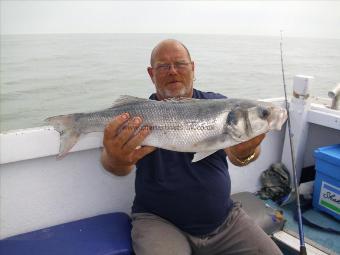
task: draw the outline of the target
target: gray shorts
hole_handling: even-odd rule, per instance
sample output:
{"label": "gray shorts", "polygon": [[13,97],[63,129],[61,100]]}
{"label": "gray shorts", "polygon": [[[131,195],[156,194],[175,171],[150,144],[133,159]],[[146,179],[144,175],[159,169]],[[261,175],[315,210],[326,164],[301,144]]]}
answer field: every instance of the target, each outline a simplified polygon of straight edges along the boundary
{"label": "gray shorts", "polygon": [[182,231],[171,223],[158,216],[148,213],[138,213],[132,214],[132,234],[133,248],[136,255],[216,255],[225,255],[229,254],[238,255],[278,255],[283,253],[266,233],[244,212],[239,203],[235,203],[224,223],[210,234],[198,237],[194,236]]}

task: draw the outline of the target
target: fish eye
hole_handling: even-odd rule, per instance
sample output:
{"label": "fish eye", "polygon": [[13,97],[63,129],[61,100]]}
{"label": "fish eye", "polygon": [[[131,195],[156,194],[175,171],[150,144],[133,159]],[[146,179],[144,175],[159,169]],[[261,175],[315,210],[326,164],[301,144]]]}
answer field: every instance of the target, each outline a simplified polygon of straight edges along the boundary
{"label": "fish eye", "polygon": [[270,111],[267,109],[263,107],[259,106],[260,107],[257,107],[258,116],[262,119],[266,119],[270,114]]}
{"label": "fish eye", "polygon": [[227,117],[226,123],[229,125],[237,125],[238,121],[237,116],[235,112],[236,111],[233,111],[229,112],[229,113]]}

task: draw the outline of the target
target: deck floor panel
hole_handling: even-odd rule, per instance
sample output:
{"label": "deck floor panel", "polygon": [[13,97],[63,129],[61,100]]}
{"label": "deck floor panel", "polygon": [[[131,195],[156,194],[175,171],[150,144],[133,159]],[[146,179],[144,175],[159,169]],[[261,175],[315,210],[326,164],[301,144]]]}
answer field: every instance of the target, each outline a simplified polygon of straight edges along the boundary
{"label": "deck floor panel", "polygon": [[[339,234],[330,232],[324,230],[309,226],[305,224],[303,226],[304,231],[305,243],[317,248],[323,251],[328,254],[340,254],[340,249]],[[296,205],[293,203],[280,207],[272,202],[266,202],[271,206],[283,210],[284,215],[286,222],[284,226],[283,231],[299,239],[298,225],[294,218],[294,213],[296,209]],[[334,229],[340,230],[340,223],[335,218],[317,210],[312,209],[305,212],[304,215],[306,217],[311,221],[321,225],[324,227],[331,227]]]}

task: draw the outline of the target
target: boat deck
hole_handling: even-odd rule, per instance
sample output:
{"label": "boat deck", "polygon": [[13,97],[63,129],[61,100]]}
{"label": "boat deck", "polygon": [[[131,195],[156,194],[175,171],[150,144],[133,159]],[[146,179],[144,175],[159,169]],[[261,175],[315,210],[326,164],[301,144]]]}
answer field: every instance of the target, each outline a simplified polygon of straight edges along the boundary
{"label": "boat deck", "polygon": [[[319,228],[309,226],[305,224],[303,225],[304,233],[304,237],[306,245],[316,248],[315,250],[319,250],[327,254],[340,254],[340,249],[339,234],[330,232]],[[281,207],[271,201],[266,203],[270,205],[270,206],[283,211],[284,216],[286,220],[282,231],[288,235],[293,236],[291,237],[299,238],[298,226],[297,221],[293,218],[296,211],[296,206],[295,202],[289,204]],[[310,209],[304,212],[303,214],[305,218],[314,223],[322,226],[325,228],[331,228],[340,231],[340,222],[333,217],[327,214],[314,209]],[[293,254],[295,253],[289,251],[289,249],[284,249],[284,255]],[[317,252],[316,252],[316,254],[322,254]],[[279,235],[283,234],[284,233],[279,233]]]}

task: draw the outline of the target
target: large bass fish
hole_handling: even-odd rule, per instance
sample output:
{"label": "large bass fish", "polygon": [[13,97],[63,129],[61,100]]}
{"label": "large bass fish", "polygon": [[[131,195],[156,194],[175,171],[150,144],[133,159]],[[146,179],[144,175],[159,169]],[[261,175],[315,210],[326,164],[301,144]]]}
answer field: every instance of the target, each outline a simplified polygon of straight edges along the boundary
{"label": "large bass fish", "polygon": [[77,142],[80,135],[92,132],[102,132],[107,124],[115,117],[127,111],[132,116],[142,116],[144,126],[148,126],[151,131],[148,137],[144,140],[143,145],[147,145],[179,152],[195,152],[193,163],[221,149],[247,141],[254,137],[272,130],[280,130],[287,118],[286,110],[271,103],[252,100],[236,99],[194,99],[188,98],[170,99],[163,101],[158,101],[128,96],[122,96],[115,101],[112,107],[104,110],[88,113],[79,113],[55,116],[46,119],[60,134],[60,149],[57,158],[62,158]]}

